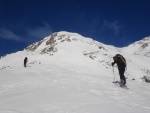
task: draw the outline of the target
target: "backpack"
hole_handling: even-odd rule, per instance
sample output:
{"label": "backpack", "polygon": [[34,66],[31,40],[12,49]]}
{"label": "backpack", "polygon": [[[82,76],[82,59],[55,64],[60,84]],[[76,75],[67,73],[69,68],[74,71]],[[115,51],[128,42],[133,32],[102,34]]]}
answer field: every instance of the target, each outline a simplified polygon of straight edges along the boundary
{"label": "backpack", "polygon": [[119,63],[126,66],[126,62],[125,58],[121,55],[119,54],[117,54],[113,57],[114,61],[120,62]]}

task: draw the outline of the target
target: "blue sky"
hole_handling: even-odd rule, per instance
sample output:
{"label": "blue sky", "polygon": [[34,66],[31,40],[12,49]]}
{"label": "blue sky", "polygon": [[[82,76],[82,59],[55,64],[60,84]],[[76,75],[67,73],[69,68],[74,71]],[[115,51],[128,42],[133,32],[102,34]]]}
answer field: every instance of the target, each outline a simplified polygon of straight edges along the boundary
{"label": "blue sky", "polygon": [[35,42],[40,40],[54,32],[65,31],[71,32],[75,32],[87,37],[93,38],[93,39],[108,45],[113,45],[117,47],[123,47],[128,45],[147,36],[150,36],[150,1],[148,0],[0,0],[0,56],[3,55],[22,50],[29,45]]}

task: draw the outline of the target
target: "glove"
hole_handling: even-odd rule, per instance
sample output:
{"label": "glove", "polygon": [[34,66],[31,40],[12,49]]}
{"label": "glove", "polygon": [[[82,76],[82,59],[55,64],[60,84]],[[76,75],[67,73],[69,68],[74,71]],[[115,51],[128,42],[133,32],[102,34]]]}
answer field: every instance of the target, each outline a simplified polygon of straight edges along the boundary
{"label": "glove", "polygon": [[112,62],[112,66],[116,63]]}

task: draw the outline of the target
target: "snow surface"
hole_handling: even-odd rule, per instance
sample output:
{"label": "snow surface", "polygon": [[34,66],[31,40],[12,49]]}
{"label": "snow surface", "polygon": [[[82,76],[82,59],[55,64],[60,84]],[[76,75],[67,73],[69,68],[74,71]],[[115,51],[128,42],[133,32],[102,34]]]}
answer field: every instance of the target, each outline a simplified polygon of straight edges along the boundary
{"label": "snow surface", "polygon": [[[103,44],[75,33],[62,32],[58,32],[55,38],[55,43],[51,43],[50,45],[46,45],[47,41],[53,37],[50,36],[45,38],[41,41],[42,43],[32,52],[30,47],[30,49],[10,54],[0,59],[0,113],[149,113],[150,109],[150,84],[145,82],[142,78],[144,76],[149,76],[150,74],[149,67],[150,61],[148,56],[144,56],[143,52],[138,51],[138,54],[134,55],[135,49],[137,53],[139,46],[135,47],[133,52],[133,45],[123,48],[117,48],[113,46]],[[118,70],[116,66],[114,66],[114,74],[111,64],[113,56],[118,53],[122,54],[126,58],[128,66],[125,74],[127,81],[128,90],[118,87],[117,85],[112,83],[114,80],[119,80]],[[47,48],[54,47],[56,51],[50,51],[44,54],[40,54],[43,49]],[[27,69],[23,67],[23,61],[25,56],[29,57]],[[145,42],[149,43],[150,39]]]}

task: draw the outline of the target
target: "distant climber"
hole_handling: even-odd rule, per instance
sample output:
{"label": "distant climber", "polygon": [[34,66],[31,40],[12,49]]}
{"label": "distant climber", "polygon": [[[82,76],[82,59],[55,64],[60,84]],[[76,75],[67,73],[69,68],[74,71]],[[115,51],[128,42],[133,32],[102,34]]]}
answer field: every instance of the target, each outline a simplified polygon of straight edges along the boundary
{"label": "distant climber", "polygon": [[126,66],[126,62],[125,58],[121,55],[120,54],[116,54],[113,58],[114,62],[112,62],[112,66],[116,63],[118,67],[120,77],[120,81],[123,87],[126,83],[126,79],[124,75],[125,70]]}
{"label": "distant climber", "polygon": [[28,66],[27,65],[28,59],[29,58],[25,57],[24,62],[24,67]]}

